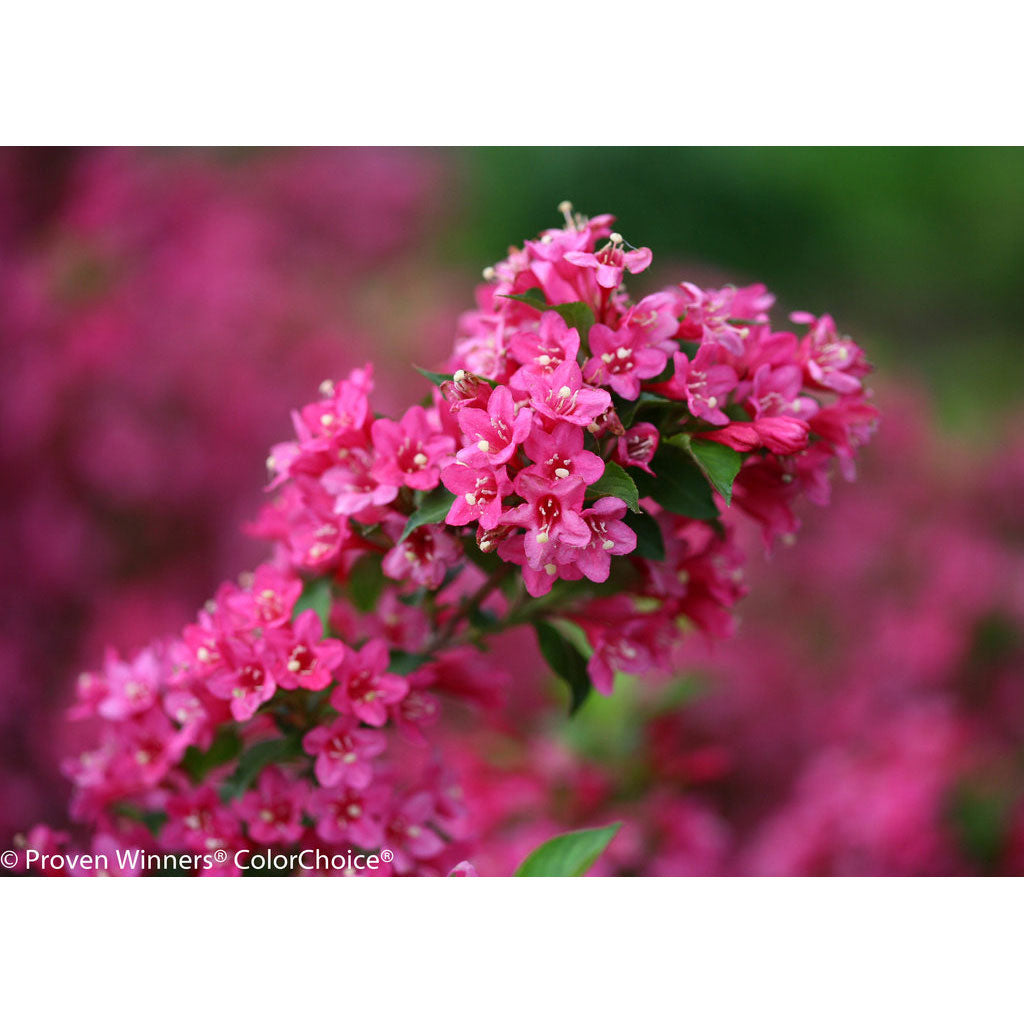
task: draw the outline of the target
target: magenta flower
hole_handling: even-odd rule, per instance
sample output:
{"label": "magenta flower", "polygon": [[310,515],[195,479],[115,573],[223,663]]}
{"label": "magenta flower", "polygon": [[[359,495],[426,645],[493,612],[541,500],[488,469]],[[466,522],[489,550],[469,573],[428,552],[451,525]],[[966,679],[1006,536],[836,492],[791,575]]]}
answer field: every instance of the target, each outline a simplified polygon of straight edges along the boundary
{"label": "magenta flower", "polygon": [[529,434],[532,415],[529,408],[515,409],[515,402],[508,387],[498,386],[489,397],[486,411],[471,407],[462,409],[458,414],[459,425],[464,435],[465,448],[459,451],[458,458],[466,462],[477,453],[493,465],[502,465],[511,459],[517,447]]}
{"label": "magenta flower", "polygon": [[810,324],[810,330],[801,343],[800,353],[808,378],[820,386],[841,394],[851,394],[860,391],[862,387],[860,379],[869,369],[861,350],[852,340],[838,335],[833,319],[827,315],[817,318],[807,313],[793,313],[791,318],[795,323]]}
{"label": "magenta flower", "polygon": [[809,421],[818,411],[819,403],[812,398],[800,395],[804,375],[798,366],[791,364],[774,367],[762,363],[754,374],[751,400],[758,417],[775,416],[790,416]]}
{"label": "magenta flower", "polygon": [[617,461],[624,465],[637,467],[652,475],[649,465],[659,446],[660,433],[651,423],[639,423],[627,431],[617,439]]}
{"label": "magenta flower", "polygon": [[355,516],[372,507],[388,505],[396,498],[400,484],[395,482],[383,482],[375,475],[376,463],[372,452],[363,448],[343,449],[342,462],[325,471],[320,478],[320,483],[327,494],[335,497],[333,512],[339,516]]}
{"label": "magenta flower", "polygon": [[513,491],[505,466],[489,465],[478,452],[471,463],[452,462],[441,471],[441,479],[447,489],[457,495],[446,517],[446,524],[460,526],[478,520],[483,529],[491,530],[498,526],[503,512],[502,499]]}
{"label": "magenta flower", "polygon": [[580,343],[578,331],[568,326],[560,314],[553,312],[544,312],[541,317],[539,325],[536,330],[518,332],[512,336],[509,342],[509,350],[521,365],[511,379],[512,385],[523,390],[528,389],[527,380],[530,375],[549,375],[564,361],[576,361]]}
{"label": "magenta flower", "polygon": [[526,528],[525,549],[528,562],[535,568],[548,562],[556,542],[580,548],[590,542],[591,534],[590,528],[580,514],[584,502],[585,483],[580,476],[551,480],[529,471],[520,473],[515,482],[515,492],[524,499],[524,503],[506,513],[505,522]]}
{"label": "magenta flower", "polygon": [[369,725],[381,726],[387,721],[388,707],[401,701],[409,691],[408,683],[403,677],[386,672],[389,659],[388,645],[379,639],[371,639],[359,650],[347,654],[339,673],[339,687],[331,696],[331,705],[344,714],[351,714]]}
{"label": "magenta flower", "polygon": [[574,361],[564,361],[548,376],[530,375],[527,379],[527,387],[533,408],[551,420],[559,420],[586,427],[613,403],[610,394],[603,390],[585,386],[580,368]]}
{"label": "magenta flower", "polygon": [[575,554],[574,562],[581,572],[593,582],[605,582],[610,574],[611,556],[616,555],[625,555],[636,549],[637,535],[621,521],[627,509],[625,502],[617,498],[608,496],[599,499],[592,508],[583,511],[581,515],[591,530],[590,542]]}
{"label": "magenta flower", "polygon": [[382,560],[382,570],[385,576],[397,580],[410,579],[418,585],[433,591],[440,586],[449,568],[457,563],[463,551],[449,532],[437,525],[428,524],[415,529],[402,541],[395,544]]}
{"label": "magenta flower", "polygon": [[657,386],[653,389],[672,398],[686,401],[691,414],[714,424],[723,425],[729,422],[723,408],[731,391],[737,386],[738,378],[736,371],[730,366],[720,361],[719,350],[713,345],[704,345],[700,347],[696,356],[692,361],[682,352],[673,355],[674,377],[664,385]]}
{"label": "magenta flower", "polygon": [[273,652],[275,659],[275,675],[281,688],[291,690],[300,688],[312,691],[321,691],[331,684],[334,672],[344,659],[347,649],[341,641],[322,637],[323,626],[316,612],[308,608],[297,617],[291,631],[283,631],[268,638],[268,646]]}
{"label": "magenta flower", "polygon": [[567,422],[557,422],[550,432],[535,428],[526,440],[524,447],[527,457],[534,463],[529,471],[553,479],[563,480],[575,475],[581,477],[587,485],[595,483],[604,474],[605,464],[602,457],[585,449],[585,434],[582,428]]}
{"label": "magenta flower", "polygon": [[206,686],[214,695],[230,702],[230,711],[235,721],[244,721],[252,717],[260,706],[272,697],[277,687],[276,681],[261,658],[253,648],[232,638],[227,638],[218,646],[223,656],[220,668],[206,679]]}
{"label": "magenta flower", "polygon": [[455,442],[450,436],[439,432],[431,422],[428,412],[420,406],[413,406],[396,422],[386,419],[378,419],[372,424],[371,433],[376,455],[371,474],[380,483],[399,487],[405,485],[417,490],[433,490],[438,484],[441,467],[454,450]]}
{"label": "magenta flower", "polygon": [[583,375],[589,383],[601,386],[608,386],[626,400],[635,400],[639,395],[641,381],[658,376],[666,368],[667,354],[662,349],[649,346],[641,333],[628,326],[615,331],[602,324],[596,324],[590,329],[589,342],[593,355],[584,366]]}
{"label": "magenta flower", "polygon": [[618,234],[612,232],[609,242],[600,250],[595,253],[572,251],[565,253],[563,259],[577,267],[595,270],[597,283],[602,289],[615,290],[621,285],[624,269],[635,275],[647,269],[652,259],[651,250],[645,247],[626,251],[624,242]]}
{"label": "magenta flower", "polygon": [[298,840],[303,833],[302,810],[308,798],[309,785],[301,780],[291,780],[277,767],[272,765],[264,769],[260,776],[256,789],[248,791],[237,804],[239,816],[248,826],[249,835],[255,840],[270,845],[277,843],[292,843]]}
{"label": "magenta flower", "polygon": [[324,841],[330,843],[350,843],[367,850],[379,848],[384,841],[383,813],[386,806],[388,787],[374,785],[362,789],[340,786],[314,789],[306,809],[316,821],[316,833]]}
{"label": "magenta flower", "polygon": [[779,416],[763,418],[749,422],[734,422],[719,430],[702,435],[706,439],[718,442],[739,451],[751,451],[763,447],[776,454],[794,454],[806,448],[810,428],[807,422],[793,417]]}
{"label": "magenta flower", "polygon": [[314,770],[317,779],[322,786],[331,787],[343,784],[354,789],[365,789],[371,782],[373,775],[372,763],[386,748],[386,740],[382,732],[376,729],[361,728],[356,720],[347,716],[341,716],[330,724],[314,728],[303,737],[303,749],[316,758]]}

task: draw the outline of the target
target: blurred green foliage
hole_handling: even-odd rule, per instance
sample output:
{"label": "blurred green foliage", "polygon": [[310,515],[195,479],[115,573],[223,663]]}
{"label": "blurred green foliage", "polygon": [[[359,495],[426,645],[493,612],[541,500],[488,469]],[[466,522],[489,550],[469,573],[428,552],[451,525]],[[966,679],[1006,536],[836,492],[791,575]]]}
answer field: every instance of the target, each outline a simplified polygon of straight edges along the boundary
{"label": "blurred green foliage", "polygon": [[614,212],[627,241],[653,248],[656,262],[649,276],[659,285],[657,268],[682,267],[699,283],[763,281],[777,294],[783,310],[827,311],[865,346],[884,374],[921,381],[936,394],[940,410],[949,426],[983,429],[1008,405],[1019,401],[1024,374],[1018,368],[1024,286],[1024,149],[943,148],[522,148],[449,150],[456,169],[457,217],[445,254],[450,261],[481,268],[501,257],[509,243],[560,221],[555,205],[566,197],[587,213]]}

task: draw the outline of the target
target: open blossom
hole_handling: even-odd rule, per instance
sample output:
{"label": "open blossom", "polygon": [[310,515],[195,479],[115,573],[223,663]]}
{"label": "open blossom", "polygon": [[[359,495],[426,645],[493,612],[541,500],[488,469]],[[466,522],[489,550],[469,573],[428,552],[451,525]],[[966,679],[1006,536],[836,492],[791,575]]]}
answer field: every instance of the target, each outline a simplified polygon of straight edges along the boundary
{"label": "open blossom", "polygon": [[530,564],[535,567],[548,561],[551,551],[556,543],[578,547],[589,543],[591,535],[590,530],[580,513],[583,506],[585,485],[581,477],[556,478],[552,480],[533,473],[522,473],[516,479],[516,492],[525,502],[508,512],[505,521],[526,528],[525,548]]}
{"label": "open blossom", "polygon": [[533,376],[544,376],[550,374],[565,361],[576,361],[580,345],[579,331],[569,326],[557,312],[544,312],[536,330],[520,331],[509,339],[509,350],[520,365],[511,378],[511,384],[522,390],[528,390],[528,377]]}
{"label": "open blossom", "polygon": [[442,433],[432,422],[429,413],[421,407],[413,406],[404,414],[398,423],[383,418],[373,422],[371,431],[376,457],[371,470],[373,478],[382,484],[398,487],[407,486],[417,490],[432,490],[437,485],[441,468],[455,449],[454,438]]}
{"label": "open blossom", "polygon": [[631,428],[618,437],[616,443],[617,461],[622,465],[635,467],[650,475],[654,475],[650,467],[650,463],[657,451],[660,441],[660,433],[652,424],[643,423]]}
{"label": "open blossom", "polygon": [[657,388],[660,393],[686,402],[692,414],[711,423],[723,425],[729,421],[724,409],[728,396],[739,383],[735,369],[730,365],[721,361],[712,345],[702,345],[693,360],[679,351],[673,356],[674,374],[671,380]]}
{"label": "open blossom", "polygon": [[269,845],[276,843],[290,843],[296,841],[303,833],[302,810],[307,799],[308,785],[304,781],[290,779],[278,768],[273,765],[263,770],[255,789],[247,793],[239,803],[239,813],[253,838]]}
{"label": "open blossom", "polygon": [[566,361],[560,364],[553,373],[547,376],[531,375],[527,378],[527,386],[533,408],[543,416],[555,421],[562,421],[580,426],[587,426],[611,405],[611,397],[607,391],[584,385],[581,369],[575,362]]}
{"label": "open blossom", "polygon": [[635,400],[639,395],[642,381],[658,376],[665,368],[667,361],[666,351],[649,345],[642,332],[631,325],[627,325],[615,331],[602,324],[596,324],[591,328],[589,342],[593,355],[583,368],[584,378],[591,384],[606,385],[626,400]]}
{"label": "open blossom", "polygon": [[519,444],[523,442],[530,432],[531,412],[527,407],[516,410],[511,391],[507,387],[498,386],[489,397],[486,411],[472,407],[463,409],[458,414],[459,425],[463,433],[466,447],[458,453],[459,459],[465,461],[472,457],[482,456],[484,460],[496,466],[508,462]]}
{"label": "open blossom", "polygon": [[644,248],[627,250],[621,236],[613,233],[606,245],[596,252],[568,251],[562,258],[577,267],[595,270],[597,284],[603,289],[614,290],[622,284],[623,273],[626,269],[632,274],[640,273],[648,268],[652,259],[651,249]]}
{"label": "open blossom", "polygon": [[[74,814],[98,835],[123,837],[154,813],[165,817],[165,848],[253,843],[292,845],[313,831],[325,844],[392,849],[391,873],[444,875],[473,852],[474,822],[442,741],[450,703],[494,713],[516,683],[491,642],[506,625],[579,627],[588,640],[573,691],[611,692],[617,674],[673,669],[688,634],[728,637],[745,587],[735,524],[743,517],[760,526],[767,543],[796,529],[795,499],[827,500],[831,467],[849,472],[876,419],[862,380],[868,369],[857,349],[843,347],[827,317],[812,323],[806,338],[772,331],[764,287],[706,292],[685,284],[632,301],[622,281],[650,263],[650,250],[628,248],[605,217],[583,218],[565,208],[566,222],[488,269],[474,310],[460,317],[453,355],[426,400],[395,418],[373,418],[369,368],[325,384],[318,399],[293,415],[295,439],[272,450],[270,497],[252,531],[275,544],[272,557],[237,584],[224,584],[178,638],[123,661],[111,653],[101,671],[82,674],[74,716],[100,726],[98,744],[64,766],[75,785]],[[697,808],[687,818],[703,844],[695,862],[713,863],[718,837]],[[715,440],[742,454],[724,459],[692,438]]]}
{"label": "open blossom", "polygon": [[354,789],[365,789],[373,778],[373,762],[386,748],[386,740],[379,730],[359,728],[359,721],[342,715],[329,725],[316,727],[306,734],[303,740],[303,747],[308,754],[315,756],[315,771],[317,780],[326,788],[342,784]]}
{"label": "open blossom", "polygon": [[585,448],[585,433],[581,427],[565,422],[558,422],[550,430],[534,429],[526,440],[524,448],[526,454],[533,464],[530,471],[551,479],[565,479],[571,476],[579,476],[588,485],[597,482],[605,471],[605,462],[601,457]]}
{"label": "open blossom", "polygon": [[441,479],[447,489],[455,494],[455,499],[446,517],[446,522],[450,525],[459,526],[478,521],[483,529],[492,530],[499,524],[503,511],[503,498],[510,494],[513,488],[504,466],[495,466],[478,455],[467,463],[457,461],[449,464],[442,472]]}
{"label": "open blossom", "polygon": [[351,714],[368,725],[381,726],[387,719],[389,707],[401,701],[408,692],[408,684],[404,678],[387,671],[389,656],[387,647],[379,638],[368,641],[359,651],[349,652],[342,663],[338,676],[339,685],[332,695],[330,704],[344,714]]}
{"label": "open blossom", "polygon": [[462,554],[461,549],[452,536],[442,528],[429,524],[413,529],[404,540],[397,540],[394,546],[383,558],[381,568],[385,575],[394,580],[411,579],[418,585],[433,591],[440,586],[448,570],[457,564]]}

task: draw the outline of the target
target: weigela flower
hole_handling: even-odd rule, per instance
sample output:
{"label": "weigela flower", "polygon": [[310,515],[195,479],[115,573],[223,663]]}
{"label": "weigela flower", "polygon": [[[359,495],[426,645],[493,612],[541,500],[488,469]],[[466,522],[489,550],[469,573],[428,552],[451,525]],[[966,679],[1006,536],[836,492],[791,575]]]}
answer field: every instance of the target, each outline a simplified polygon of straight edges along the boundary
{"label": "weigela flower", "polygon": [[503,500],[513,489],[505,467],[493,465],[476,454],[469,463],[452,462],[442,470],[441,479],[447,489],[455,494],[455,500],[445,518],[449,525],[459,526],[478,521],[483,529],[492,530],[499,525],[503,511]]}
{"label": "weigela flower", "polygon": [[255,789],[246,793],[238,803],[238,813],[247,826],[249,834],[254,840],[270,845],[282,843],[289,844],[299,839],[303,832],[302,811],[308,799],[308,784],[303,781],[289,778],[277,767],[272,765],[262,771]]}
{"label": "weigela flower", "polygon": [[650,346],[642,332],[629,324],[615,332],[603,324],[596,324],[591,328],[589,342],[593,355],[583,367],[583,376],[589,384],[606,385],[626,400],[635,400],[639,395],[642,381],[658,376],[665,368],[668,356],[662,349]]}
{"label": "weigela flower", "polygon": [[365,789],[373,779],[373,761],[383,753],[388,743],[380,730],[360,728],[360,723],[351,717],[341,716],[329,725],[316,727],[306,734],[303,740],[303,748],[307,753],[316,757],[315,768],[316,777],[322,786],[331,787],[343,784],[353,789]]}
{"label": "weigela flower", "polygon": [[533,408],[543,416],[554,421],[562,421],[580,426],[587,426],[611,405],[611,397],[607,391],[584,385],[581,369],[574,361],[564,361],[549,375],[530,374],[525,380]]}
{"label": "weigela flower", "polygon": [[440,432],[427,410],[413,405],[397,423],[386,419],[378,419],[372,424],[371,434],[376,455],[371,472],[375,479],[382,484],[398,487],[407,486],[416,490],[432,490],[437,486],[441,467],[454,450],[455,443],[453,438]]}
{"label": "weigela flower", "polygon": [[457,416],[466,447],[459,451],[458,458],[464,462],[481,456],[492,465],[498,466],[508,462],[516,450],[530,432],[531,412],[527,407],[516,410],[511,391],[507,387],[498,386],[489,397],[486,411],[470,407],[462,409]]}
{"label": "weigela flower", "polygon": [[344,714],[350,714],[369,725],[380,726],[387,720],[389,707],[401,701],[408,693],[408,683],[403,677],[388,672],[389,655],[387,647],[381,640],[374,639],[367,642],[361,649],[347,653],[342,663],[338,678],[338,687],[331,695],[331,705]]}

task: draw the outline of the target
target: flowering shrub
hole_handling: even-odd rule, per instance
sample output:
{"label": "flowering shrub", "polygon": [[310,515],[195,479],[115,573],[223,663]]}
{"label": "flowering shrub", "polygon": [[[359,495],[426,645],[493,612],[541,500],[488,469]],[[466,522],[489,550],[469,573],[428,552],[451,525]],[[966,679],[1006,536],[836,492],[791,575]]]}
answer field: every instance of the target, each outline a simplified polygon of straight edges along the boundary
{"label": "flowering shrub", "polygon": [[985,454],[947,436],[918,400],[888,394],[883,428],[862,462],[862,486],[843,489],[828,512],[809,516],[798,545],[777,552],[769,565],[752,559],[752,592],[735,638],[711,654],[690,651],[684,673],[619,688],[613,699],[563,727],[539,696],[467,735],[453,731],[438,740],[465,783],[467,808],[477,830],[474,865],[481,874],[508,874],[535,843],[558,831],[620,819],[626,824],[596,868],[608,874],[806,874],[931,875],[1024,873],[1024,543],[1019,511],[1024,497],[1024,455],[1017,424]]}
{"label": "flowering shrub", "polygon": [[81,676],[72,715],[95,728],[97,744],[65,765],[75,787],[71,814],[93,831],[93,850],[115,845],[194,853],[201,871],[237,871],[236,858],[213,859],[211,851],[308,846],[367,851],[392,874],[447,873],[472,850],[473,820],[467,815],[459,778],[433,741],[442,715],[457,716],[459,706],[495,707],[510,694],[512,679],[488,647],[494,635],[527,626],[577,708],[593,688],[610,695],[616,674],[672,669],[681,643],[694,629],[716,638],[731,633],[733,607],[744,591],[737,523],[755,521],[767,542],[796,530],[795,499],[827,502],[832,464],[848,474],[876,419],[861,382],[869,369],[859,348],[825,317],[794,314],[795,331],[772,327],[772,298],[761,285],[705,291],[687,283],[632,302],[623,283],[649,266],[651,251],[626,244],[607,216],[587,219],[564,204],[564,225],[526,243],[484,274],[475,309],[463,315],[445,373],[423,372],[433,385],[429,398],[395,419],[373,416],[371,366],[322,385],[320,398],[293,414],[295,439],[273,447],[268,463],[273,494],[251,531],[274,542],[273,558],[235,583],[225,583],[179,637],[151,646],[127,661],[111,653],[101,671]]}
{"label": "flowering shrub", "polygon": [[[66,704],[68,684],[77,667],[95,662],[108,642],[128,648],[179,627],[219,582],[262,557],[261,544],[241,535],[237,524],[258,510],[263,466],[250,452],[268,447],[287,427],[287,409],[310,394],[340,351],[365,358],[373,349],[359,322],[370,319],[380,277],[394,289],[405,262],[427,233],[438,167],[429,153],[394,150],[297,150],[253,151],[89,149],[71,151],[0,151],[0,467],[11,497],[0,504],[0,784],[0,832],[9,833],[33,817],[58,814],[67,790],[55,768],[68,734],[55,710]],[[423,349],[436,333],[419,302],[404,329]],[[418,394],[414,387],[382,396],[394,405]],[[398,344],[388,344],[388,359],[408,363]],[[386,330],[398,332],[403,320],[393,316]]]}

